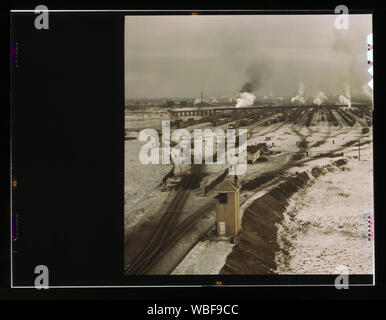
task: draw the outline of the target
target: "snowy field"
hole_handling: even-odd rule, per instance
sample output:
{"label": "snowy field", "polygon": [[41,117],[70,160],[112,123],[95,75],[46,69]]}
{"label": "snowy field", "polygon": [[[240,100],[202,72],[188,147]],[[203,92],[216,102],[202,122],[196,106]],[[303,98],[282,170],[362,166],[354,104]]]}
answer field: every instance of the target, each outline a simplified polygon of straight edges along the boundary
{"label": "snowy field", "polygon": [[350,159],[345,171],[339,169],[321,176],[310,186],[297,193],[291,200],[288,209],[285,214],[285,220],[279,227],[278,242],[283,250],[277,254],[276,259],[278,266],[277,272],[283,274],[333,274],[337,272],[337,268],[342,265],[347,267],[351,274],[373,274],[373,242],[368,240],[369,216],[373,217],[373,182],[372,145],[369,145],[363,150],[360,163],[357,159]]}
{"label": "snowy field", "polygon": [[129,136],[137,138],[134,140],[125,140],[125,188],[124,193],[125,215],[125,228],[133,227],[137,222],[141,221],[142,216],[151,215],[153,209],[157,209],[160,205],[167,197],[167,193],[162,193],[159,187],[164,176],[172,169],[172,165],[144,165],[139,160],[139,151],[144,142],[138,141],[138,133],[131,132]]}
{"label": "snowy field", "polygon": [[224,241],[211,241],[207,240],[198,243],[188,254],[172,273],[174,275],[183,274],[190,275],[194,274],[209,275],[218,274],[224,265],[227,255],[231,252],[234,245],[228,242]]}
{"label": "snowy field", "polygon": [[132,134],[130,135],[136,138],[135,140],[126,140],[125,143],[125,205],[131,207],[143,199],[153,189],[162,182],[162,178],[172,169],[172,165],[167,165],[163,164],[157,165],[154,164],[150,165],[145,165],[140,162],[139,157],[139,151],[144,143],[139,141],[137,134]]}

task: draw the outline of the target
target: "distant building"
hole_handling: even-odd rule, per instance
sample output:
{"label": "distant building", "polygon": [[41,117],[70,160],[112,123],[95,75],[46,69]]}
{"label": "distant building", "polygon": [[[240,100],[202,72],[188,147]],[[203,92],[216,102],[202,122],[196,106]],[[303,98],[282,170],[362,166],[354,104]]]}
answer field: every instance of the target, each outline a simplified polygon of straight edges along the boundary
{"label": "distant building", "polygon": [[248,163],[255,163],[260,157],[263,152],[267,151],[267,144],[265,143],[258,143],[260,144],[256,144],[247,146],[247,159]]}

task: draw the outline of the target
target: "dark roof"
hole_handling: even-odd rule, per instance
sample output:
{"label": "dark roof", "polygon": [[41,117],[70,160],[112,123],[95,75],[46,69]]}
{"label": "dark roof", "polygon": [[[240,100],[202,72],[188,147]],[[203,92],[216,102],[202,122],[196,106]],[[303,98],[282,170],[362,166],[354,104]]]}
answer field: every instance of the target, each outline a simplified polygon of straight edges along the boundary
{"label": "dark roof", "polygon": [[247,152],[253,154],[257,152],[257,151],[267,147],[266,143],[258,143],[260,144],[248,145],[247,148]]}
{"label": "dark roof", "polygon": [[253,154],[257,152],[260,148],[256,145],[250,145],[252,146],[247,146],[247,152],[251,154]]}
{"label": "dark roof", "polygon": [[267,146],[267,144],[265,143],[260,143],[256,145],[258,146],[258,147],[262,149],[262,148],[266,148]]}

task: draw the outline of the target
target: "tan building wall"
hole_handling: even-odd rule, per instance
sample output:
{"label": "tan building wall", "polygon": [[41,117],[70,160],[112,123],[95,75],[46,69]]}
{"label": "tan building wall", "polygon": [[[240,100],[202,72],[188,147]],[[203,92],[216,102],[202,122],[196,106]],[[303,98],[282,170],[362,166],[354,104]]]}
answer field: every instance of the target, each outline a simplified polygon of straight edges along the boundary
{"label": "tan building wall", "polygon": [[253,154],[249,153],[247,155],[247,161],[253,163],[260,157],[260,154],[261,150],[258,150],[257,152]]}
{"label": "tan building wall", "polygon": [[227,203],[221,203],[217,201],[216,209],[217,217],[217,234],[218,236],[222,235],[221,232],[223,228],[223,224],[225,221],[225,236],[232,236],[237,235],[240,230],[240,205],[239,192],[238,190],[234,192],[226,192],[227,198]]}

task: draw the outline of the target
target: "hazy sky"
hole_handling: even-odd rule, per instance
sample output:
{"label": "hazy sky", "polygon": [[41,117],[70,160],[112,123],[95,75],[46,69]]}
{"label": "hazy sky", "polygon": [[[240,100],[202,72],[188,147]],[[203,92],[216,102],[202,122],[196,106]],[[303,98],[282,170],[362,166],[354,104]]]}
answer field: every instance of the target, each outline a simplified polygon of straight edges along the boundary
{"label": "hazy sky", "polygon": [[349,81],[352,94],[360,93],[361,87],[372,78],[367,72],[367,35],[372,32],[372,24],[371,15],[349,15],[349,30],[337,30],[334,26],[335,15],[288,15],[192,16],[127,16],[125,20],[125,78],[126,98],[157,97],[198,97],[203,89],[206,96],[236,95],[248,78],[247,70],[253,65],[266,66],[260,88],[256,90],[256,95],[266,95],[271,90],[275,96],[292,95],[296,92],[300,81],[304,83],[306,94],[320,90],[326,93],[344,93],[344,82]]}

